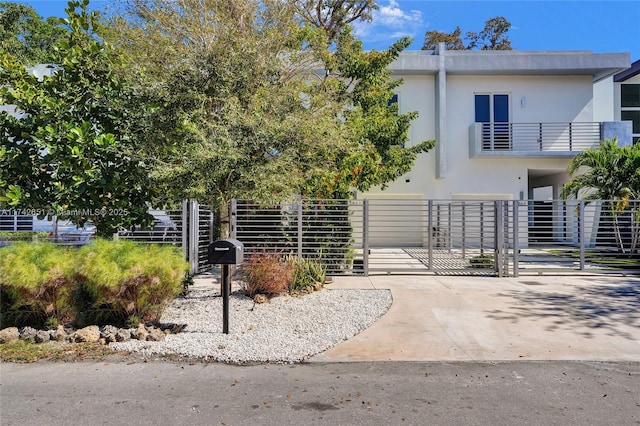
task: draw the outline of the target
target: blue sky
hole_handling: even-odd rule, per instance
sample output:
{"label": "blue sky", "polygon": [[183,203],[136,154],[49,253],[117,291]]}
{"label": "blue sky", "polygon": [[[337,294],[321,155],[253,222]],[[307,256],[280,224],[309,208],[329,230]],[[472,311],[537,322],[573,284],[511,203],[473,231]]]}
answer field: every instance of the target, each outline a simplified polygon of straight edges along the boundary
{"label": "blue sky", "polygon": [[[372,23],[356,24],[356,32],[364,42],[366,49],[384,49],[401,36],[410,36],[415,39],[410,49],[421,49],[426,30],[436,30],[450,32],[457,26],[461,27],[463,34],[469,31],[479,32],[488,18],[504,15],[513,25],[509,33],[513,48],[520,50],[591,50],[595,52],[630,52],[632,61],[640,60],[640,0],[605,1],[601,0],[547,1],[512,0],[508,1],[472,1],[454,0],[442,1],[420,0],[378,0],[379,10],[375,12]],[[63,16],[67,1],[57,0],[26,0],[21,2],[33,5],[42,16]],[[91,4],[97,9],[110,2],[93,0]]]}

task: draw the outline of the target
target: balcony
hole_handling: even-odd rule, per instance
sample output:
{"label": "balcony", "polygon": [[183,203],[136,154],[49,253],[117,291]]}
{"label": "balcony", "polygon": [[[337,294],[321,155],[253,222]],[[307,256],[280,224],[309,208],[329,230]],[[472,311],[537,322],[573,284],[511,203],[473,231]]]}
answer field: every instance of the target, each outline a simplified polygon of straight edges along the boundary
{"label": "balcony", "polygon": [[473,123],[469,130],[469,158],[488,157],[571,157],[582,151],[597,146],[601,140],[612,137],[623,123],[615,122],[578,122],[548,123]]}

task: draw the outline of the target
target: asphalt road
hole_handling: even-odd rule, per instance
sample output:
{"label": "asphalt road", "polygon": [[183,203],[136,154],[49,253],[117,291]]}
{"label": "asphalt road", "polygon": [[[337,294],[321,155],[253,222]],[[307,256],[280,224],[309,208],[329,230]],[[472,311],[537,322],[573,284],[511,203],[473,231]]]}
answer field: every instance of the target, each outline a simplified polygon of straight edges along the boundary
{"label": "asphalt road", "polygon": [[72,363],[0,364],[0,425],[136,425],[463,425],[640,425],[640,363],[546,361],[477,363],[473,362],[442,363],[415,362],[316,363],[296,365],[272,365],[238,366],[215,364],[159,362],[102,362],[93,363]]}

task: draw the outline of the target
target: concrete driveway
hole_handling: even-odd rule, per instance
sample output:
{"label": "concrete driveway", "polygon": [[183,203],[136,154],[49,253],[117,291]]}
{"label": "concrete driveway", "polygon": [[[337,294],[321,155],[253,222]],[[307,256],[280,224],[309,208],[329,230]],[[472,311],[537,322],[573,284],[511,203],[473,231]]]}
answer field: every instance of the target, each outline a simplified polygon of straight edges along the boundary
{"label": "concrete driveway", "polygon": [[392,291],[393,303],[389,311],[371,327],[353,338],[312,358],[311,362],[379,361],[458,361],[549,360],[640,361],[640,278],[601,276],[534,276],[515,278],[432,276],[373,276],[369,277],[337,277],[328,288],[388,289]]}

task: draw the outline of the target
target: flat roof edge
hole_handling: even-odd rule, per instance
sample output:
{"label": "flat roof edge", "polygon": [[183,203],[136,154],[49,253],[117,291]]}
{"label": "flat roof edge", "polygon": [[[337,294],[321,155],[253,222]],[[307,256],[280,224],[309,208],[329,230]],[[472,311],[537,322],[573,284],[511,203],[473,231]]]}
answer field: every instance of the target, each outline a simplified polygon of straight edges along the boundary
{"label": "flat roof edge", "polygon": [[518,73],[540,73],[549,74],[555,71],[563,73],[569,71],[581,74],[589,74],[600,77],[604,74],[609,75],[630,67],[630,53],[595,53],[584,51],[504,51],[498,52],[490,51],[457,52],[448,51],[441,56],[428,51],[410,51],[401,53],[399,58],[390,66],[398,74],[406,74],[412,71],[419,73],[437,72],[444,57],[444,68],[449,72],[474,74],[474,72],[487,73],[495,72],[501,74],[511,71]]}

